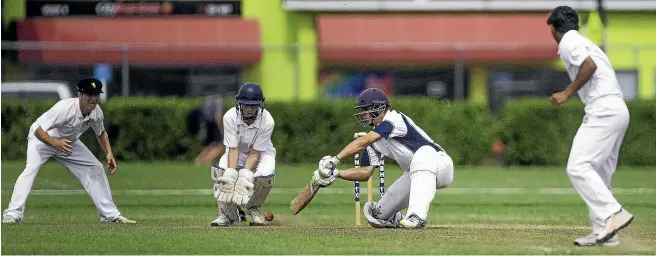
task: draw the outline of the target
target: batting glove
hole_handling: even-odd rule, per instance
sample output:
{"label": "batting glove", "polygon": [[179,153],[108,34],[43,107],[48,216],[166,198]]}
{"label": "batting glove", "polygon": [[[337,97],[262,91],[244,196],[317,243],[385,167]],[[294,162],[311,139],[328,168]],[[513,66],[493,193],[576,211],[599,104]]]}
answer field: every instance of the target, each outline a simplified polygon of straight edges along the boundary
{"label": "batting glove", "polygon": [[320,174],[319,170],[315,170],[313,174],[312,181],[312,182],[315,186],[324,187],[330,186],[336,180],[334,176],[329,176],[325,178],[323,178],[321,172]]}
{"label": "batting glove", "polygon": [[[338,157],[330,156],[325,156],[320,160],[319,165],[319,170],[327,169],[333,171],[331,170],[335,170],[340,163],[339,159],[336,158]],[[331,175],[332,175],[332,173],[328,174]]]}

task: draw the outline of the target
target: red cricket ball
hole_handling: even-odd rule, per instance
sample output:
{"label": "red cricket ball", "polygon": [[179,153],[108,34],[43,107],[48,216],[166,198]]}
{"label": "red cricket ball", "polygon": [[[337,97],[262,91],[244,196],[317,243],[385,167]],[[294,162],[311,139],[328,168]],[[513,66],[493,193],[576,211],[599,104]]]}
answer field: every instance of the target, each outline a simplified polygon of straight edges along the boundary
{"label": "red cricket ball", "polygon": [[267,212],[265,215],[265,220],[268,221],[272,221],[274,218],[274,214],[271,212]]}

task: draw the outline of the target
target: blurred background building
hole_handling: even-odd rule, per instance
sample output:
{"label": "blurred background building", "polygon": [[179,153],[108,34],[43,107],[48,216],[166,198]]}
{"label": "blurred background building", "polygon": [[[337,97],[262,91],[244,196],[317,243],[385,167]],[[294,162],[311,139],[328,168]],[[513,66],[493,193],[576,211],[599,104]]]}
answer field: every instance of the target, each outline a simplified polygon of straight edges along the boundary
{"label": "blurred background building", "polygon": [[439,100],[464,100],[488,104],[493,111],[499,108],[505,99],[530,96],[546,96],[564,88],[570,82],[557,56],[557,47],[545,22],[549,11],[558,5],[569,5],[577,10],[581,18],[581,32],[604,46],[614,65],[627,99],[652,99],[656,94],[656,1],[604,0],[602,10],[596,0],[545,1],[537,0],[349,0],[133,1],[99,0],[2,0],[2,67],[3,97],[11,97],[7,83],[53,82],[70,86],[81,77],[94,76],[107,84],[106,97],[129,96],[199,96],[217,93],[234,96],[239,85],[248,80],[263,85],[268,100],[278,101],[352,97],[365,88],[376,87],[396,96],[410,95],[432,97]]}

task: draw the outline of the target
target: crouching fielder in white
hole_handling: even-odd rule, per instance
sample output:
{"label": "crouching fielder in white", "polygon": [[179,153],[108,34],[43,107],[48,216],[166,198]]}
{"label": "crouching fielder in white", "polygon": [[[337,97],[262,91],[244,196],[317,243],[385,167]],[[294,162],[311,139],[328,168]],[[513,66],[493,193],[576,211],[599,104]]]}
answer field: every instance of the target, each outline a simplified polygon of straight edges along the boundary
{"label": "crouching fielder in white", "polygon": [[629,111],[623,99],[623,95],[612,66],[608,58],[599,47],[578,33],[578,16],[572,8],[562,5],[553,10],[547,22],[551,27],[553,37],[558,42],[560,56],[572,81],[564,91],[552,95],[551,102],[554,107],[563,104],[576,92],[585,105],[585,116],[574,138],[567,165],[567,173],[573,185],[588,206],[590,219],[592,223],[592,234],[575,240],[574,244],[580,246],[598,245],[611,246],[619,245],[618,231],[629,225],[634,216],[624,209],[613,196],[611,189],[611,178],[616,169],[619,151],[629,120]]}
{"label": "crouching fielder in white", "polygon": [[237,106],[230,109],[224,116],[224,143],[228,149],[227,153],[222,156],[217,167],[212,168],[212,179],[214,183],[214,195],[218,205],[218,217],[211,222],[211,226],[228,226],[239,219],[237,206],[245,205],[247,214],[251,217],[250,225],[265,225],[266,222],[262,213],[262,206],[273,187],[275,174],[275,159],[276,151],[271,141],[271,137],[274,127],[274,121],[270,113],[264,109],[264,98],[263,93],[259,85],[254,83],[246,83],[240,87],[237,97]]}
{"label": "crouching fielder in white", "polygon": [[[385,93],[378,89],[367,89],[359,95],[357,109],[363,110],[355,115],[359,123],[364,127],[375,126],[372,131],[350,143],[336,156],[326,156],[319,162],[319,168],[315,173],[314,179],[319,180],[319,184],[330,185],[337,178],[353,181],[366,181],[373,173],[374,169],[379,163],[378,155],[382,154],[395,160],[404,171],[400,178],[393,183],[378,203],[374,202],[366,202],[364,209],[365,217],[372,227],[395,227],[416,228],[425,227],[428,211],[437,189],[449,187],[453,180],[453,161],[438,144],[434,143],[432,139],[408,117],[401,113],[390,109],[389,101]],[[361,167],[341,171],[336,168],[340,161],[360,152],[366,149],[360,162]],[[407,216],[403,217],[400,212],[407,207]]]}
{"label": "crouching fielder in white", "polygon": [[18,223],[23,219],[26,201],[36,177],[42,164],[52,157],[72,172],[90,196],[96,207],[102,222],[127,223],[137,223],[122,216],[113,202],[109,184],[103,166],[78,138],[91,126],[99,143],[106,154],[109,173],[113,175],[116,171],[116,164],[103,121],[104,117],[102,111],[98,105],[99,94],[102,93],[102,84],[98,79],[88,78],[79,81],[77,85],[77,98],[64,99],[57,103],[34,122],[29,130],[27,152],[26,167],[16,181],[10,202],[7,209],[3,213],[3,223]]}

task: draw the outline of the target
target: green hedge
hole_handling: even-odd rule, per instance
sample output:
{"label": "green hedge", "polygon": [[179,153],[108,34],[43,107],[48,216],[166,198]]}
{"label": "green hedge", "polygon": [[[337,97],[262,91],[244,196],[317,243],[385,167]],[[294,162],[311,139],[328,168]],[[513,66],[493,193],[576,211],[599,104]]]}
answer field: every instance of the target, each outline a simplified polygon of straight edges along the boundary
{"label": "green hedge", "polygon": [[[187,132],[185,117],[191,109],[202,104],[202,99],[185,100],[164,98],[115,99],[101,106],[105,115],[105,128],[108,132],[115,156],[120,160],[136,161],[141,160],[183,160],[193,159],[200,149],[199,141]],[[26,138],[30,125],[44,112],[48,110],[55,102],[51,101],[26,101],[2,100],[2,160],[17,160],[25,158]],[[103,156],[102,151],[95,138],[92,131],[89,130],[81,137],[87,147],[98,156]]]}
{"label": "green hedge", "polygon": [[[294,162],[317,161],[323,156],[336,154],[351,141],[355,132],[368,130],[358,125],[354,117],[354,100],[341,100],[326,101],[267,104],[267,107],[276,120],[276,129],[273,140],[274,144],[278,150],[280,162]],[[493,118],[485,106],[473,105],[464,103],[452,104],[444,104],[428,99],[397,98],[392,100],[392,107],[404,113],[413,119],[424,131],[447,151],[457,164],[477,164],[490,157],[489,148],[496,135],[493,126]]]}
{"label": "green hedge", "polygon": [[[191,160],[200,150],[199,140],[187,132],[185,119],[188,112],[202,103],[202,99],[189,99],[115,98],[102,105],[105,116],[105,126],[110,136],[116,157],[120,160],[134,161],[167,160]],[[287,163],[317,161],[324,155],[337,153],[352,140],[353,133],[364,130],[357,123],[353,116],[353,100],[325,100],[312,102],[267,103],[266,107],[274,117],[276,125],[272,140],[278,152],[278,161]],[[477,164],[489,157],[489,146],[496,135],[493,124],[493,119],[486,107],[464,103],[444,104],[428,99],[401,98],[393,100],[393,107],[407,114],[453,157],[457,164]],[[49,101],[24,101],[2,100],[3,127],[2,132],[2,159],[20,160],[24,158],[27,132],[31,123],[55,102]],[[98,156],[102,152],[95,141],[91,131],[83,136],[86,145]],[[226,101],[226,111],[234,102]]]}
{"label": "green hedge", "polygon": [[[507,164],[562,165],[566,164],[573,138],[584,116],[583,104],[579,101],[573,100],[556,108],[551,107],[548,99],[526,99],[507,102],[503,110],[499,122],[502,126],[498,133],[506,145],[505,160]],[[620,151],[619,164],[638,166],[652,166],[656,165],[656,101],[650,100],[648,101],[632,101],[627,103],[631,116],[629,126]]]}
{"label": "green hedge", "polygon": [[[500,139],[506,144],[504,159],[506,164],[562,165],[566,163],[572,139],[584,115],[582,103],[573,100],[558,108],[551,108],[548,99],[537,99],[510,101],[506,103],[499,120],[494,120],[486,106],[466,103],[446,103],[424,98],[393,98],[393,108],[407,114],[453,157],[455,164],[475,165],[484,163],[492,157],[490,147],[495,140]],[[192,109],[202,105],[202,99],[148,98],[115,98],[102,105],[106,117],[105,126],[108,131],[117,159],[128,161],[175,160],[192,161],[200,149],[200,140],[187,132],[186,116]],[[278,153],[278,161],[286,163],[315,162],[323,156],[335,154],[351,141],[353,133],[367,130],[358,125],[353,116],[353,100],[320,100],[311,102],[279,102],[267,103],[266,107],[272,114],[276,122],[273,141]],[[653,131],[656,126],[656,101],[635,101],[629,103],[631,121],[621,149],[620,165],[656,165],[656,136]],[[54,101],[26,101],[2,100],[2,160],[23,160],[25,156],[26,138],[29,127],[38,116],[53,105]],[[91,131],[82,136],[86,145],[99,156],[103,156]],[[226,101],[226,110],[232,106],[233,101]]]}

